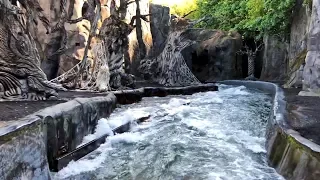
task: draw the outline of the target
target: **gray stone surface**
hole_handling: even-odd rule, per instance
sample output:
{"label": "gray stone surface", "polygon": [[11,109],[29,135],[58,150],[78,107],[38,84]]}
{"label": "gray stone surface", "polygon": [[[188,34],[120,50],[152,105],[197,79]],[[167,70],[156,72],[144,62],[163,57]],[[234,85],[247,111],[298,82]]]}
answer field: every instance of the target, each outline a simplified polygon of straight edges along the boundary
{"label": "gray stone surface", "polygon": [[45,129],[40,118],[36,116],[31,115],[13,124],[9,127],[0,129],[0,179],[7,180],[19,180],[23,179],[34,180],[46,180],[50,179],[50,174],[47,162],[46,144],[45,137],[46,136]]}
{"label": "gray stone surface", "polygon": [[210,82],[223,80],[236,79],[242,79],[242,57],[236,53],[241,49],[242,44],[242,40],[240,34],[236,33],[230,33],[218,30],[192,29],[187,29],[185,32],[187,38],[191,40],[197,42],[191,48],[185,49],[182,53],[187,63],[192,71],[199,80],[203,82]]}
{"label": "gray stone surface", "polygon": [[51,170],[55,171],[55,159],[75,149],[82,141],[84,136],[93,133],[99,119],[108,117],[111,113],[115,107],[116,103],[116,98],[114,94],[110,94],[105,97],[83,98],[77,98],[71,101],[53,106],[36,113],[41,118],[48,128],[47,129],[47,136],[48,160]]}
{"label": "gray stone surface", "polygon": [[289,60],[287,76],[287,81],[285,87],[289,88],[292,87],[302,87],[303,71],[307,51],[308,39],[308,35],[311,16],[311,10],[309,6],[304,5],[304,0],[296,0],[296,4],[293,10],[293,16],[291,24],[290,37],[290,41],[288,54]]}
{"label": "gray stone surface", "polygon": [[313,6],[311,18],[311,22],[309,32],[309,36],[308,51],[306,59],[306,64],[304,68],[303,79],[304,90],[308,90],[314,92],[320,92],[320,39],[320,1],[316,0],[313,0]]}
{"label": "gray stone surface", "polygon": [[290,36],[289,53],[288,58],[289,56],[289,63],[291,64],[299,54],[303,51],[307,49],[309,26],[310,25],[311,11],[308,7],[308,6],[303,5],[304,0],[296,0],[296,4],[294,9],[293,12],[293,18],[291,24]]}
{"label": "gray stone surface", "polygon": [[[134,29],[130,35],[128,36],[129,38],[129,47],[128,54],[125,54],[126,62],[127,69],[128,73],[135,75],[135,76],[138,75],[137,69],[140,63],[141,59],[145,57],[148,57],[151,53],[151,49],[153,45],[151,32],[150,23],[143,20],[141,20],[142,39],[145,46],[145,52],[143,52],[144,50],[139,46],[137,36],[137,29]],[[140,7],[140,14],[142,15],[146,15],[150,14],[149,1],[147,0],[141,0],[139,1]],[[136,3],[131,3],[128,7],[126,15],[126,21],[129,23],[132,17],[136,15]],[[141,58],[140,55],[144,56]]]}
{"label": "gray stone surface", "polygon": [[166,44],[166,41],[168,37],[170,29],[170,11],[169,7],[167,7],[160,5],[154,4],[150,4],[150,12],[152,15],[150,19],[151,30],[153,42],[152,55],[154,57],[160,54],[164,48]]}
{"label": "gray stone surface", "polygon": [[23,179],[46,180],[50,179],[49,170],[49,165],[54,172],[55,159],[75,149],[82,141],[83,137],[93,132],[99,119],[108,117],[116,105],[116,97],[112,94],[108,94],[103,97],[83,98],[77,98],[71,101],[53,106],[42,110],[24,118],[18,121],[13,121],[6,125],[0,128],[0,179]]}
{"label": "gray stone surface", "polygon": [[288,54],[287,50],[288,44],[284,39],[280,39],[279,37],[266,35],[265,37],[264,35],[264,46],[263,65],[260,79],[263,80],[284,80],[286,75],[288,60],[287,54]]}

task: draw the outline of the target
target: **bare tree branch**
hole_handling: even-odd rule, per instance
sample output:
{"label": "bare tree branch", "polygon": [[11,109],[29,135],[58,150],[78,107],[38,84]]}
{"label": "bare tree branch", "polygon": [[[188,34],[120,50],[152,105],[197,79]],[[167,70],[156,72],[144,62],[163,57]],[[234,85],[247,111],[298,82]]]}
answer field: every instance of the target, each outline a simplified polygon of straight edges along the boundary
{"label": "bare tree branch", "polygon": [[184,18],[195,12],[197,10],[193,10],[183,15],[181,18]]}

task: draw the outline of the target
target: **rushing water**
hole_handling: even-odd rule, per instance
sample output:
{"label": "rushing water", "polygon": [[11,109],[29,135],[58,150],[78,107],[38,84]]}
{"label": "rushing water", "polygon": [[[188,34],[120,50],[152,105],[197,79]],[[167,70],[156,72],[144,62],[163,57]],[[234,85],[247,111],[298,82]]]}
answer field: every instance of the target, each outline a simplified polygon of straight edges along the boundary
{"label": "rushing water", "polygon": [[131,132],[109,137],[107,142],[91,154],[76,162],[72,162],[65,168],[54,176],[58,179],[124,179],[149,180],[153,179],[170,180],[190,180],[205,179],[240,180],[263,179],[267,180],[284,179],[268,166],[266,157],[265,142],[266,123],[271,109],[271,97],[261,92],[243,87],[220,86],[219,92],[212,92],[200,93],[189,96],[172,96],[164,98],[145,98],[141,103],[124,106],[116,110],[108,120],[104,119],[100,120],[96,133],[85,138],[84,143],[109,131],[110,127],[141,117],[151,115],[150,121],[139,125],[133,125]]}

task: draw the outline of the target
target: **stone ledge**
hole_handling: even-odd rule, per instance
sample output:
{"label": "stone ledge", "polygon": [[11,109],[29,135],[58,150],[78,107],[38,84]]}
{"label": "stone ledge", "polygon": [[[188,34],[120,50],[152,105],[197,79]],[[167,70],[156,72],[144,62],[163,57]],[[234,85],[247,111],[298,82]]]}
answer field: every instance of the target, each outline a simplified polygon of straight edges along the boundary
{"label": "stone ledge", "polygon": [[288,180],[306,179],[311,180],[318,180],[320,175],[320,146],[309,140],[301,136],[300,133],[294,130],[288,125],[286,103],[284,100],[284,95],[283,90],[273,83],[254,81],[223,81],[219,83],[230,85],[242,85],[251,88],[255,88],[270,93],[274,97],[273,107],[268,124],[266,138],[267,136],[267,141],[266,145],[269,164],[275,168],[279,174],[283,175]]}
{"label": "stone ledge", "polygon": [[10,126],[0,129],[0,172],[0,179],[27,179],[42,180],[46,180],[50,179],[50,174],[47,162],[47,157],[44,126],[43,125],[40,118],[34,115],[31,115],[24,118],[19,121],[14,123]]}

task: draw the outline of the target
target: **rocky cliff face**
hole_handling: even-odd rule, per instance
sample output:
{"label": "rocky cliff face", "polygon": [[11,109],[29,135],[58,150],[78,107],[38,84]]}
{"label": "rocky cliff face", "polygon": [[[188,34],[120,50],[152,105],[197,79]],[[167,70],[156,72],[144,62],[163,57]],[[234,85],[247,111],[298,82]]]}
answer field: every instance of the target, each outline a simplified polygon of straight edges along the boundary
{"label": "rocky cliff face", "polygon": [[[187,85],[198,80],[202,82],[216,81],[230,79],[237,79],[242,78],[242,57],[236,53],[241,49],[242,42],[241,37],[238,33],[230,33],[217,30],[196,29],[190,28],[194,22],[187,19],[176,17],[171,17],[169,13],[170,9],[167,7],[151,4],[150,11],[152,13],[151,20],[151,29],[153,40],[152,54],[150,58],[141,61],[140,72],[142,77],[159,83],[165,85]],[[170,69],[177,72],[177,69],[185,69],[176,77],[183,77],[181,78],[174,78]],[[177,58],[177,63],[172,61],[172,59]],[[163,62],[167,62],[167,68],[162,68],[166,66]],[[189,45],[185,46],[185,42],[190,42]],[[173,35],[182,36],[184,37],[173,37]],[[182,65],[178,68],[177,64]],[[181,40],[180,45],[178,42]],[[183,81],[184,78],[187,82]],[[179,40],[174,40],[176,38]]]}
{"label": "rocky cliff face", "polygon": [[305,62],[306,52],[307,52],[308,34],[311,16],[311,10],[309,6],[304,5],[304,0],[297,0],[294,10],[291,28],[290,33],[290,43],[288,49],[288,54],[289,62],[288,66],[286,87],[302,87],[302,75]]}
{"label": "rocky cliff face", "polygon": [[150,18],[151,24],[151,30],[153,42],[152,55],[155,56],[159,55],[163,50],[166,44],[166,41],[168,37],[170,29],[170,17],[171,19],[170,12],[170,8],[168,7],[163,6],[154,4],[150,4],[150,13],[154,14]]}
{"label": "rocky cliff face", "polygon": [[[69,23],[67,20],[63,25],[66,31],[60,30],[54,33],[48,34],[50,35],[45,34],[45,29],[40,25],[35,31],[34,36],[40,46],[41,46],[40,51],[43,57],[42,68],[45,72],[49,80],[52,79],[64,73],[69,70],[82,60],[84,56],[88,56],[88,60],[93,64],[94,56],[92,49],[98,41],[96,38],[92,38],[90,47],[86,53],[85,50],[89,43],[88,43],[90,32],[91,22],[86,19],[84,19],[75,23]],[[141,20],[141,27],[136,27],[129,36],[129,49],[125,56],[127,71],[134,74],[139,62],[140,56],[149,56],[152,45],[152,37],[150,27],[150,23],[145,21]],[[46,0],[40,0],[40,3],[44,10],[45,14],[49,17],[50,25],[55,26],[63,18],[63,13],[69,16],[67,19],[75,20],[80,18],[89,11],[88,0],[63,0],[59,1],[53,0],[48,1]],[[110,16],[110,6],[111,0],[100,0],[101,6],[101,18],[98,24],[97,33],[103,21]],[[130,3],[124,15],[124,21],[129,24],[133,16],[136,16],[137,7],[136,3]],[[139,2],[141,15],[145,15],[149,14],[149,2],[146,0],[142,0]],[[142,50],[138,43],[138,37],[137,30],[141,28],[141,38],[146,49]],[[56,54],[57,51],[64,46],[66,44],[66,48],[62,53]],[[120,4],[124,0],[115,0],[118,7]]]}
{"label": "rocky cliff face", "polygon": [[[302,0],[297,0],[293,13],[289,39],[289,41],[282,37],[280,38],[273,38],[267,35],[264,39],[265,46],[264,55],[264,69],[262,73],[262,80],[277,80],[286,79],[285,87],[303,87],[303,91],[308,91],[315,95],[320,93],[320,56],[319,58],[320,48],[319,44],[320,40],[320,3],[318,0],[314,0],[309,2]],[[282,41],[278,39],[285,39]]]}
{"label": "rocky cliff face", "polygon": [[308,38],[309,36],[308,46],[308,50],[305,62],[306,63],[304,68],[303,75],[303,80],[304,90],[307,90],[316,93],[320,93],[320,42],[320,2],[317,0],[313,0],[312,11],[311,20]]}
{"label": "rocky cliff face", "polygon": [[[137,70],[140,63],[140,60],[150,55],[151,53],[151,49],[153,45],[151,30],[150,23],[143,20],[141,20],[141,27],[137,26],[137,28],[129,35],[129,47],[128,56],[124,57],[127,59],[126,67],[127,71],[128,72],[132,74],[135,75],[139,74]],[[140,3],[140,14],[142,15],[146,15],[150,14],[149,0],[140,0],[139,5]],[[137,4],[133,3],[129,5],[126,16],[126,19],[129,23],[132,17],[136,15],[137,9]],[[142,41],[138,41],[140,37]],[[137,25],[137,21],[136,24]]]}
{"label": "rocky cliff face", "polygon": [[287,67],[288,53],[287,49],[288,45],[288,42],[286,42],[285,38],[281,38],[276,36],[265,35],[263,39],[264,44],[263,59],[261,77],[259,77],[263,80],[269,80],[267,81],[277,80],[284,80],[285,78]]}
{"label": "rocky cliff face", "polygon": [[236,33],[230,33],[218,30],[193,29],[189,29],[185,31],[185,32],[190,40],[194,41],[196,43],[188,49],[183,50],[182,53],[189,67],[192,71],[195,76],[202,82],[212,82],[231,79],[238,79],[242,77],[242,60],[241,55],[237,54],[241,49],[242,45],[242,39],[240,34]]}

